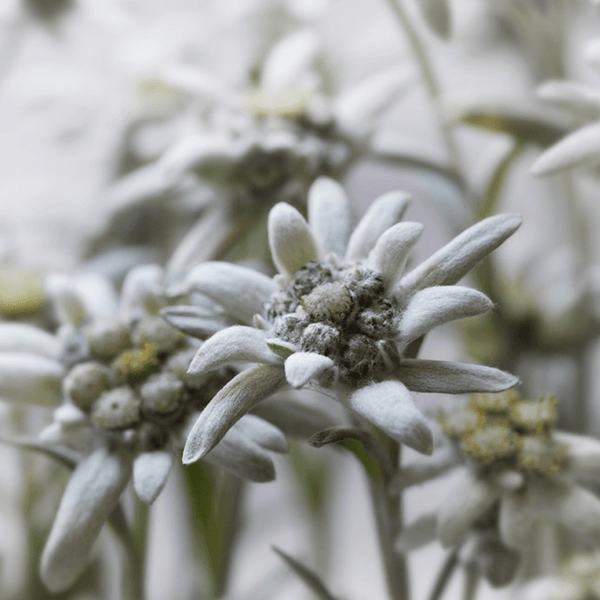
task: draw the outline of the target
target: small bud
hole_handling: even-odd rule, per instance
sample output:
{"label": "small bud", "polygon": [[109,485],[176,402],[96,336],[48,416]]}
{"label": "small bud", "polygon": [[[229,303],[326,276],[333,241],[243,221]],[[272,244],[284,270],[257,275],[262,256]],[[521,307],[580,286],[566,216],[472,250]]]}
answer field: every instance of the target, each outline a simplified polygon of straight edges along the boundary
{"label": "small bud", "polygon": [[522,401],[512,407],[510,415],[511,420],[516,426],[531,432],[541,433],[553,425],[557,419],[556,400],[551,397],[543,397],[538,400],[528,401]]}
{"label": "small bud", "polygon": [[302,297],[301,301],[307,313],[314,319],[319,321],[328,320],[338,323],[342,322],[350,312],[352,308],[352,298],[348,289],[345,285],[340,282],[333,282],[321,285],[317,287],[309,294]]}
{"label": "small bud", "polygon": [[103,393],[93,406],[91,417],[93,422],[99,427],[106,429],[125,429],[131,427],[140,421],[140,400],[133,390],[127,386],[123,386]]}
{"label": "small bud", "polygon": [[130,346],[131,342],[128,329],[124,324],[115,319],[102,318],[94,321],[84,329],[84,336],[87,341],[90,351],[99,358],[105,360],[109,360],[116,356]]}
{"label": "small bud", "polygon": [[132,337],[135,345],[142,347],[146,344],[151,345],[158,354],[163,353],[169,353],[176,349],[185,336],[182,332],[174,328],[166,321],[162,317],[147,316],[140,321],[133,332]]}
{"label": "small bud", "polygon": [[169,357],[166,363],[166,368],[171,372],[186,385],[193,388],[198,387],[206,381],[207,377],[206,375],[199,375],[192,373],[188,373],[188,369],[196,353],[196,348],[188,348],[178,352]]}
{"label": "small bud", "polygon": [[63,382],[63,391],[75,405],[85,411],[90,410],[93,404],[108,387],[109,378],[107,369],[97,362],[85,362],[74,366],[68,373]]}
{"label": "small bud", "polygon": [[507,457],[515,453],[518,448],[518,436],[510,430],[507,426],[498,425],[495,425],[479,429],[470,434],[467,434],[463,439],[461,447],[465,453],[483,464],[488,464],[496,460]]}
{"label": "small bud", "polygon": [[482,415],[474,410],[466,409],[454,411],[450,413],[442,415],[439,420],[444,431],[449,437],[461,437],[466,434],[471,433],[483,425]]}
{"label": "small bud", "polygon": [[566,445],[554,445],[544,437],[540,436],[522,436],[518,457],[518,464],[520,469],[527,471],[535,471],[550,475],[559,471],[564,467],[565,459]]}
{"label": "small bud", "polygon": [[122,383],[128,382],[132,384],[141,383],[151,374],[156,371],[158,367],[158,363],[155,352],[152,346],[146,343],[143,348],[133,348],[121,353],[110,365],[117,382]]}
{"label": "small bud", "polygon": [[150,376],[140,389],[140,394],[142,398],[142,407],[146,411],[163,415],[169,414],[176,410],[179,406],[183,396],[184,388],[183,382],[176,377],[173,373],[166,372],[162,372]]}

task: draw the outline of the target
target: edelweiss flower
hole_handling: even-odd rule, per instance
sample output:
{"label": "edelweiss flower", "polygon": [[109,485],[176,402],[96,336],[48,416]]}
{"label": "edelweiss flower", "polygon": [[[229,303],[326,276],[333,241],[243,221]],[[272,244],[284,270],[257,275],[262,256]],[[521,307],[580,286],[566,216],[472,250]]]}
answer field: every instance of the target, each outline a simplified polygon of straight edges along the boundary
{"label": "edelweiss flower", "polygon": [[470,228],[412,271],[402,275],[408,254],[422,232],[420,223],[398,223],[409,203],[406,194],[391,192],[377,199],[350,235],[350,208],[343,190],[335,181],[322,177],[311,187],[308,200],[308,224],[296,209],[282,202],[270,211],[268,229],[270,249],[279,274],[273,279],[241,266],[217,262],[205,263],[192,269],[183,284],[170,290],[175,294],[197,291],[220,303],[241,324],[218,332],[201,346],[188,371],[198,376],[236,361],[261,363],[240,373],[217,394],[200,416],[188,438],[184,452],[184,462],[191,462],[207,454],[240,417],[268,396],[289,385],[297,389],[312,384],[385,431],[395,439],[428,454],[432,451],[432,435],[424,418],[415,407],[410,391],[457,393],[475,390],[501,390],[516,384],[516,377],[486,366],[403,358],[405,347],[437,325],[456,319],[483,313],[491,308],[491,302],[478,291],[454,285],[478,262],[514,232],[520,224],[520,217],[507,215],[492,217]]}
{"label": "edelweiss flower", "polygon": [[[54,411],[54,422],[40,434],[41,444],[74,459],[76,466],[66,488],[42,556],[41,573],[43,581],[51,591],[60,591],[70,586],[85,568],[91,550],[105,520],[109,517],[130,480],[138,497],[145,503],[152,503],[164,486],[176,453],[182,446],[193,414],[199,412],[218,389],[236,373],[230,369],[219,369],[210,377],[190,375],[185,372],[198,346],[157,315],[163,304],[157,285],[163,275],[160,267],[151,265],[132,270],[124,282],[120,311],[111,311],[118,304],[107,281],[90,275],[77,282],[63,276],[54,276],[48,280],[48,291],[53,298],[60,327],[56,335],[25,324],[0,324],[0,398],[49,405],[63,404]],[[266,450],[287,451],[287,440],[276,427],[250,414],[227,434],[208,460],[254,482],[274,479],[274,466]]]}
{"label": "edelweiss flower", "polygon": [[[526,548],[537,518],[546,515],[560,522],[583,539],[595,545],[600,545],[600,499],[577,483],[577,479],[597,480],[600,466],[600,441],[582,436],[553,431],[556,414],[556,401],[546,396],[535,401],[522,400],[515,391],[497,395],[474,394],[467,407],[442,416],[441,421],[444,431],[453,441],[453,449],[444,453],[436,468],[416,462],[401,471],[400,487],[424,481],[460,464],[457,479],[437,514],[437,536],[446,548],[468,537],[491,536],[505,548],[505,555],[509,549],[520,551]],[[498,585],[507,584],[511,579],[519,563],[513,562],[511,570]]]}

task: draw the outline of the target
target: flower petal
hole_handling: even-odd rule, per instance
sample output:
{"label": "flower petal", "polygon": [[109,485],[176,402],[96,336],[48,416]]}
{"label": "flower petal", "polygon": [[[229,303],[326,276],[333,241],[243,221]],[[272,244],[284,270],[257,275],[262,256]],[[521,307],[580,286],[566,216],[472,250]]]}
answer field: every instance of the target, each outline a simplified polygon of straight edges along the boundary
{"label": "flower petal", "polygon": [[450,321],[477,315],[487,312],[493,307],[493,303],[481,292],[469,288],[457,286],[440,286],[426,288],[416,293],[411,299],[403,312],[399,325],[399,341],[405,344],[419,337],[434,328]]}
{"label": "flower petal", "polygon": [[173,463],[173,453],[169,451],[153,451],[141,453],[135,460],[133,464],[133,481],[134,489],[138,497],[146,504],[152,504],[162,490],[165,484]]}
{"label": "flower petal", "polygon": [[58,406],[61,402],[62,396],[62,380],[65,374],[63,365],[54,360],[33,354],[23,353],[0,353],[0,399],[5,400],[40,405]]}
{"label": "flower petal", "polygon": [[278,290],[277,286],[273,279],[252,269],[233,264],[222,262],[206,262],[193,268],[188,275],[184,283],[169,290],[169,294],[177,295],[196,291],[205,295],[225,308],[231,316],[246,324],[251,324],[254,314],[262,312],[264,303]]}
{"label": "flower petal", "polygon": [[568,465],[568,471],[576,477],[580,477],[596,479],[600,470],[600,440],[586,436],[556,430],[553,434],[553,441],[559,444],[566,445],[564,457]]}
{"label": "flower petal", "polygon": [[203,374],[233,362],[257,362],[269,364],[280,364],[283,360],[266,346],[266,332],[254,328],[243,326],[233,326],[218,332],[203,343],[196,353],[187,372],[198,375]]}
{"label": "flower petal", "polygon": [[498,498],[498,493],[492,485],[485,479],[475,477],[470,470],[465,467],[460,470],[456,481],[440,509],[437,528],[439,539],[445,548],[452,546],[460,540],[471,526]]}
{"label": "flower petal", "polygon": [[192,463],[206,455],[223,437],[228,430],[245,414],[261,401],[285,386],[285,376],[283,366],[263,365],[258,365],[242,372],[221,389],[202,412],[198,418],[188,436],[183,453],[183,460],[184,464]]}
{"label": "flower petal", "polygon": [[13,353],[27,353],[36,354],[51,359],[58,359],[61,350],[59,341],[57,337],[39,328],[27,324],[3,322],[0,325],[0,352]]}
{"label": "flower petal", "polygon": [[424,227],[421,223],[404,222],[394,225],[386,230],[378,239],[373,250],[369,253],[368,260],[369,266],[381,272],[387,289],[391,290],[403,271],[408,257],[411,250],[420,237]]}
{"label": "flower petal", "polygon": [[423,547],[429,544],[437,539],[437,514],[428,512],[420,516],[413,522],[403,527],[402,532],[395,541],[394,548],[398,553],[405,554]]}
{"label": "flower petal", "polygon": [[279,428],[265,420],[254,415],[246,414],[232,427],[253,441],[264,449],[280,453],[286,453],[290,447],[284,434]]}
{"label": "flower petal", "polygon": [[105,447],[100,447],[80,463],[76,468],[67,485],[41,559],[41,577],[47,588],[53,592],[59,592],[71,586],[85,568],[93,545],[101,530],[103,524],[116,505],[131,476],[132,469],[131,458],[126,452],[109,452]]}
{"label": "flower petal", "polygon": [[268,219],[268,233],[269,243],[273,260],[280,273],[292,277],[301,268],[309,262],[318,261],[320,257],[317,243],[313,236],[308,224],[299,212],[289,204],[280,202],[271,209]]}
{"label": "flower petal", "polygon": [[285,362],[285,374],[288,382],[295,388],[300,388],[312,379],[317,377],[327,370],[334,366],[333,360],[321,354],[310,352],[297,352],[288,357]]}
{"label": "flower petal", "polygon": [[504,214],[490,217],[483,220],[464,231],[401,279],[394,291],[400,299],[407,299],[421,289],[434,286],[455,284],[478,263],[501,244],[517,230],[521,223],[521,218],[517,215]]}
{"label": "flower petal", "polygon": [[179,329],[188,335],[202,339],[207,338],[228,327],[228,322],[222,314],[209,315],[205,309],[191,305],[175,305],[161,309],[160,316],[174,327]]}
{"label": "flower petal", "polygon": [[395,370],[395,376],[406,385],[408,389],[419,392],[457,394],[476,392],[500,392],[515,386],[519,383],[518,378],[503,371],[490,367],[473,364],[417,359],[403,359],[400,364]]}
{"label": "flower petal", "polygon": [[324,255],[333,252],[340,258],[344,256],[351,229],[351,218],[350,205],[345,192],[341,185],[333,179],[326,177],[319,177],[310,187],[308,195],[308,222]]}
{"label": "flower petal", "polygon": [[235,429],[230,429],[205,458],[207,462],[221,467],[242,478],[257,482],[265,482],[272,481],[275,477],[275,470],[274,465],[267,452],[252,440]]}
{"label": "flower petal", "polygon": [[410,202],[410,197],[406,192],[393,191],[382,195],[375,200],[364,215],[351,235],[345,257],[347,261],[366,258],[375,246],[380,236],[387,230],[401,220]]}
{"label": "flower petal", "polygon": [[503,541],[507,546],[517,549],[525,547],[530,539],[536,513],[530,490],[526,489],[521,492],[505,493],[501,496],[500,503],[498,528]]}
{"label": "flower petal", "polygon": [[48,276],[45,282],[46,291],[52,300],[52,304],[54,309],[57,320],[62,324],[70,324],[76,326],[80,325],[88,316],[86,308],[72,278],[61,274],[53,274]]}
{"label": "flower petal", "polygon": [[141,317],[147,312],[155,312],[158,308],[158,304],[157,300],[162,294],[163,269],[158,265],[144,265],[133,269],[126,276],[122,287],[120,313],[121,317],[126,321],[134,320]]}
{"label": "flower petal", "polygon": [[384,381],[362,387],[341,397],[341,402],[380,428],[395,440],[425,454],[431,454],[433,450],[433,440],[431,431],[425,418],[415,406],[414,401],[410,393],[404,385],[398,381]]}

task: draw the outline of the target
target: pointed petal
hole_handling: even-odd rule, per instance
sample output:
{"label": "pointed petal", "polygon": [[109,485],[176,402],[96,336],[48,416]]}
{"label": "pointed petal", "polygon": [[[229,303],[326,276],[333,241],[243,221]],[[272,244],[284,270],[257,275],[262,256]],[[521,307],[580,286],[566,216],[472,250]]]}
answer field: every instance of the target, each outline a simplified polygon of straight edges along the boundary
{"label": "pointed petal", "polygon": [[51,359],[58,359],[61,350],[59,341],[57,337],[39,328],[27,324],[3,322],[0,325],[0,353],[27,353],[36,354]]}
{"label": "pointed petal", "polygon": [[412,297],[402,315],[399,325],[399,341],[405,344],[419,337],[434,328],[450,321],[477,315],[487,312],[493,307],[493,303],[482,293],[474,289],[458,286],[440,286],[427,288],[418,292]]}
{"label": "pointed petal", "polygon": [[272,278],[251,269],[237,265],[223,262],[208,262],[199,265],[191,270],[184,283],[180,286],[176,286],[168,293],[177,295],[196,291],[205,295],[225,308],[231,316],[247,324],[251,324],[254,314],[262,312],[263,306],[278,289]]}
{"label": "pointed petal", "polygon": [[152,504],[161,492],[165,484],[174,460],[173,453],[169,451],[153,451],[141,453],[135,460],[133,466],[133,481],[134,489],[138,497],[146,504]]}
{"label": "pointed petal", "polygon": [[183,456],[184,464],[192,463],[206,455],[223,437],[228,430],[245,414],[261,401],[285,386],[285,377],[284,370],[281,366],[265,365],[258,365],[242,372],[221,389],[199,416],[188,436],[185,446]]}
{"label": "pointed petal", "polygon": [[264,449],[280,453],[286,453],[290,447],[284,434],[279,428],[265,420],[254,415],[246,414],[232,427],[253,441]]}
{"label": "pointed petal", "polygon": [[420,392],[456,394],[476,392],[500,392],[515,386],[519,383],[518,378],[503,371],[490,367],[472,364],[416,359],[403,359],[395,371],[395,376],[406,385],[409,390]]}
{"label": "pointed petal", "polygon": [[549,80],[536,89],[536,95],[540,98],[564,105],[572,109],[585,111],[597,114],[600,110],[600,91],[587,85],[576,82],[563,80]]}
{"label": "pointed petal", "polygon": [[410,202],[410,197],[406,192],[393,191],[382,195],[375,200],[364,215],[351,235],[346,253],[346,261],[366,258],[375,246],[379,237],[391,227],[400,221]]}
{"label": "pointed petal", "polygon": [[81,325],[88,316],[86,308],[72,278],[61,274],[54,274],[47,277],[45,284],[46,291],[51,298],[56,317],[60,324],[70,324],[74,326]]}
{"label": "pointed petal", "polygon": [[572,168],[590,162],[597,162],[600,158],[600,122],[595,122],[584,126],[564,138],[541,154],[531,167],[530,172],[534,175],[543,176],[553,174],[565,169]]}
{"label": "pointed petal", "polygon": [[418,518],[413,522],[403,527],[402,533],[398,537],[395,542],[394,546],[397,552],[404,554],[421,548],[437,539],[437,513],[425,513]]}
{"label": "pointed petal", "polygon": [[288,357],[285,363],[285,372],[287,380],[293,388],[299,388],[320,375],[328,369],[332,368],[335,365],[331,359],[321,354],[310,352],[297,352]]}
{"label": "pointed petal", "polygon": [[208,338],[219,331],[227,328],[229,324],[222,314],[209,315],[206,310],[192,305],[176,305],[161,309],[160,316],[174,327],[181,330],[188,335],[202,339]]}
{"label": "pointed petal", "polygon": [[244,326],[232,326],[217,333],[202,344],[195,355],[189,368],[188,373],[199,375],[233,362],[257,362],[271,364],[280,364],[283,360],[270,350],[266,344],[266,335],[264,331]]}
{"label": "pointed petal", "polygon": [[394,291],[402,299],[408,298],[423,288],[442,285],[452,285],[458,282],[464,276],[478,263],[501,244],[517,230],[521,223],[521,218],[516,215],[497,215],[485,219],[467,229],[402,278]]}
{"label": "pointed petal", "polygon": [[306,221],[298,211],[287,203],[280,202],[271,209],[268,220],[268,231],[269,243],[274,263],[280,273],[292,277],[301,268],[309,262],[318,261],[320,257],[316,241]]}
{"label": "pointed petal", "polygon": [[498,493],[486,479],[476,478],[466,467],[461,469],[451,491],[442,505],[438,517],[438,537],[445,548],[449,547],[460,541],[470,527],[498,498]]}
{"label": "pointed petal", "polygon": [[323,255],[333,252],[340,258],[344,256],[351,229],[351,218],[350,205],[345,192],[341,185],[333,179],[326,177],[319,177],[310,187],[308,195],[308,222],[313,233],[320,246]]}
{"label": "pointed petal", "polygon": [[145,265],[132,269],[126,276],[122,287],[120,313],[121,317],[126,321],[130,321],[140,317],[147,312],[154,312],[158,307],[157,298],[161,295],[162,291],[163,269],[158,265]]}
{"label": "pointed petal", "polygon": [[62,395],[62,379],[65,373],[64,367],[57,361],[33,354],[21,353],[0,353],[0,399],[10,401],[40,405],[57,406],[61,403]]}
{"label": "pointed petal", "polygon": [[221,467],[242,478],[256,482],[265,482],[272,481],[275,477],[275,470],[274,465],[267,452],[252,440],[235,429],[230,429],[221,440],[209,453],[204,459],[208,462]]}
{"label": "pointed petal", "polygon": [[86,272],[77,276],[74,282],[75,289],[83,302],[87,313],[92,318],[103,317],[116,315],[118,310],[118,299],[116,291],[109,279],[96,273],[90,272]]}
{"label": "pointed petal", "polygon": [[124,453],[112,453],[102,446],[96,450],[78,465],[68,483],[64,493],[41,559],[41,577],[47,588],[53,592],[60,592],[70,587],[84,570],[93,545],[104,523],[116,505],[131,476],[131,457]]}
{"label": "pointed petal", "polygon": [[394,225],[385,231],[378,239],[373,249],[369,254],[368,260],[369,266],[381,272],[387,289],[392,289],[403,271],[410,252],[420,237],[424,227],[419,223],[405,222]]}
{"label": "pointed petal", "polygon": [[351,392],[340,400],[344,404],[381,429],[395,440],[425,454],[431,454],[433,449],[432,433],[425,418],[418,410],[410,393],[404,385],[398,381],[384,381],[366,386]]}
{"label": "pointed petal", "polygon": [[527,489],[522,492],[508,493],[503,494],[500,500],[499,520],[498,525],[503,542],[509,547],[517,549],[523,548],[531,537],[535,516],[531,495]]}
{"label": "pointed petal", "polygon": [[569,472],[576,477],[581,477],[596,478],[600,472],[600,440],[586,436],[559,431],[553,433],[553,441],[559,444],[565,444],[566,448],[564,456],[567,462]]}

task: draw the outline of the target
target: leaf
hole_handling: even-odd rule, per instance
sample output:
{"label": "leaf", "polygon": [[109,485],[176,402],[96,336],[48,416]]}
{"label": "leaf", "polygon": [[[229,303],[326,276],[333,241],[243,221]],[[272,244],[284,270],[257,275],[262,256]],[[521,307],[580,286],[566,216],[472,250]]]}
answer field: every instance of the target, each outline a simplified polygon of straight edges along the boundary
{"label": "leaf", "polygon": [[19,448],[44,454],[52,458],[71,469],[74,469],[81,457],[78,453],[66,447],[58,446],[52,446],[41,443],[34,438],[27,436],[12,437],[8,436],[0,436],[0,443],[10,445]]}
{"label": "leaf", "polygon": [[272,545],[272,549],[281,557],[300,579],[302,579],[310,589],[314,592],[316,596],[322,600],[337,600],[328,590],[318,576],[303,564],[278,548]]}

